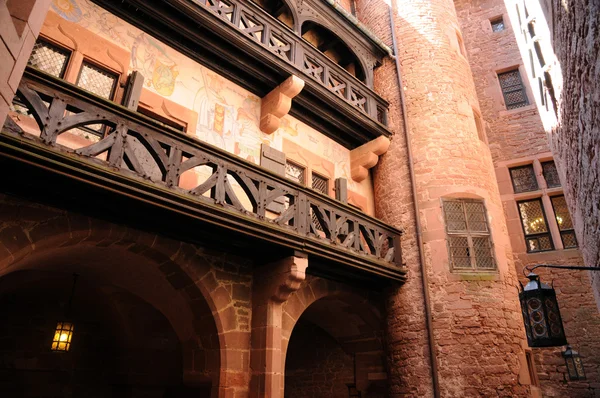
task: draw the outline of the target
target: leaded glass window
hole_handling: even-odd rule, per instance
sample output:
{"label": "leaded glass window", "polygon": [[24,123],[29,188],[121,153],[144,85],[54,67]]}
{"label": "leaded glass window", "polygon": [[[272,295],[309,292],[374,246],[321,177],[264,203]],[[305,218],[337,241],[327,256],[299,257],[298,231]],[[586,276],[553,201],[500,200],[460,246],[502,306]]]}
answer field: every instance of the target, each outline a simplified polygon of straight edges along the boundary
{"label": "leaded glass window", "polygon": [[444,200],[443,206],[446,223],[446,228],[450,263],[453,270],[477,270],[481,271],[497,269],[493,253],[493,249],[485,206],[483,201],[467,199]]}
{"label": "leaded glass window", "polygon": [[498,74],[498,77],[503,94],[507,110],[514,109],[528,105],[528,100],[524,86],[518,69]]}
{"label": "leaded glass window", "polygon": [[555,162],[553,161],[542,162],[543,177],[544,176],[548,188],[560,187],[561,185],[556,167]]}
{"label": "leaded glass window", "polygon": [[519,212],[525,236],[526,244],[528,252],[536,252],[553,250],[554,248],[543,208],[543,205],[541,199],[535,199],[518,202]]}
{"label": "leaded glass window", "polygon": [[99,96],[106,99],[112,99],[118,78],[116,74],[110,72],[89,63],[84,62],[76,85]]}
{"label": "leaded glass window", "polygon": [[564,195],[551,197],[551,200],[554,212],[559,229],[564,248],[574,248],[578,246],[573,227],[573,225]]}
{"label": "leaded glass window", "polygon": [[514,190],[514,193],[518,193],[539,190],[538,185],[534,169],[532,164],[528,165],[517,167],[509,169]]}
{"label": "leaded glass window", "polygon": [[305,168],[295,163],[286,160],[285,171],[286,177],[297,182],[301,184],[305,184]]}
{"label": "leaded glass window", "polygon": [[315,190],[327,195],[328,193],[328,189],[329,181],[328,179],[312,172],[312,188]]}
{"label": "leaded glass window", "polygon": [[70,56],[70,51],[57,46],[43,40],[39,39],[34,45],[32,52],[28,61],[28,65],[59,78],[63,78]]}

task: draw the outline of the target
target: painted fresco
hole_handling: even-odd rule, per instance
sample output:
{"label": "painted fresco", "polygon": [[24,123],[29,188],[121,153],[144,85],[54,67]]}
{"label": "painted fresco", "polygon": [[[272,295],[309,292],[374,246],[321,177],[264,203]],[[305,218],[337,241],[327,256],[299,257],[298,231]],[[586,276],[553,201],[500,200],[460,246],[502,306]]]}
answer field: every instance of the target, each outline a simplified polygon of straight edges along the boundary
{"label": "painted fresco", "polygon": [[281,151],[284,138],[335,164],[335,177],[345,177],[348,181],[349,189],[367,198],[373,198],[369,183],[357,184],[350,177],[350,163],[348,150],[310,127],[289,116],[283,118],[280,129],[270,135],[260,132],[259,125],[261,99],[176,51],[154,38],[87,0],[53,0],[51,9],[64,19],[71,21],[129,51],[131,69],[140,71],[145,77],[145,88],[157,94],[196,112],[198,117],[195,134],[199,139],[226,150],[259,165],[261,143],[266,143]]}

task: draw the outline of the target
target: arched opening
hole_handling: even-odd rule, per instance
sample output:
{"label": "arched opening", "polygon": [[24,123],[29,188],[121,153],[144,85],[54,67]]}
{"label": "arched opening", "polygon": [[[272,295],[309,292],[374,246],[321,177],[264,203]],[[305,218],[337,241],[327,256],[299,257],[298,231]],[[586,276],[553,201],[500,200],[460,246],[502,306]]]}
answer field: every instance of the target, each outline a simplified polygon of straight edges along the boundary
{"label": "arched opening", "polygon": [[[4,359],[0,366],[0,395],[26,397],[84,396],[89,397],[180,397],[215,396],[218,387],[219,355],[216,327],[207,303],[199,294],[188,293],[200,302],[192,311],[185,297],[166,280],[157,266],[147,259],[117,246],[101,247],[81,244],[72,247],[54,248],[32,254],[11,266],[11,272],[0,277],[0,305],[3,310],[3,319],[0,325],[0,350]],[[71,289],[73,271],[79,274],[69,318],[75,324],[70,350],[66,352],[52,352],[51,345],[57,323],[64,320]]]}
{"label": "arched opening", "polygon": [[252,0],[260,6],[269,14],[282,22],[286,25],[293,30],[295,25],[294,15],[291,9],[285,0]]}
{"label": "arched opening", "polygon": [[326,28],[312,21],[307,21],[302,24],[301,33],[302,37],[333,61],[339,65],[352,75],[364,83],[367,77],[360,61],[351,49],[336,35]]}
{"label": "arched opening", "polygon": [[348,398],[354,392],[360,392],[362,398],[374,398],[385,397],[387,393],[387,376],[385,368],[385,359],[382,343],[383,332],[380,312],[368,302],[345,296],[328,296],[316,301],[307,308],[297,321],[290,338],[285,359],[285,398],[322,397]]}

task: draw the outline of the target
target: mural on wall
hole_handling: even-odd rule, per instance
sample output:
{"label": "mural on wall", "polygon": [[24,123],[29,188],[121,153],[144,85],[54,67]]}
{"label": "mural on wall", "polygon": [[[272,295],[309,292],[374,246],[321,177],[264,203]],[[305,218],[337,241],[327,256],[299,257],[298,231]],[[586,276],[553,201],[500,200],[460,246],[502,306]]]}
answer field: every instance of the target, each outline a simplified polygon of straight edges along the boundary
{"label": "mural on wall", "polygon": [[281,150],[284,138],[334,163],[336,177],[348,178],[348,188],[364,196],[371,196],[370,189],[350,179],[350,163],[348,150],[305,124],[290,116],[283,117],[281,126],[275,133],[268,135],[261,132],[259,128],[261,99],[164,44],[157,39],[134,27],[88,0],[53,0],[51,9],[64,19],[73,22],[129,51],[131,69],[140,71],[145,77],[145,88],[153,92],[196,112],[198,116],[196,138],[228,151],[256,164],[260,163],[260,148],[262,143],[267,143],[274,148]]}

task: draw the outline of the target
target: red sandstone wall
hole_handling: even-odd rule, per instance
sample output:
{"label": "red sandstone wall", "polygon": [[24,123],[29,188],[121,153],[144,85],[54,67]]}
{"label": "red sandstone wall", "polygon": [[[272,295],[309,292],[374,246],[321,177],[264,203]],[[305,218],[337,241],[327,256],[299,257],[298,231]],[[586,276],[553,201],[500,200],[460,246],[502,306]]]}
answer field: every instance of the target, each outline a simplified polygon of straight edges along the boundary
{"label": "red sandstone wall", "polygon": [[[527,394],[526,380],[520,380],[523,333],[515,288],[516,281],[510,246],[489,150],[478,138],[472,109],[479,107],[467,59],[462,54],[457,36],[460,32],[452,0],[416,1],[399,1],[395,21],[400,49],[398,55],[402,67],[418,195],[425,248],[425,262],[430,282],[434,331],[442,396],[487,396],[499,394],[522,396]],[[404,163],[406,153],[399,126],[401,119],[397,105],[398,97],[392,62],[383,65],[376,73],[376,89],[392,102],[391,115],[396,134],[390,152],[383,157],[375,174],[377,215],[388,222],[399,224],[408,229],[406,240],[412,249],[407,254],[407,262],[411,270],[409,282],[390,298],[388,332],[392,342],[391,363],[405,367],[391,379],[393,396],[426,396],[431,394],[429,368],[423,360],[428,358],[423,314],[418,312],[422,301],[409,194],[410,187]],[[484,276],[450,273],[440,198],[448,195],[484,198],[489,212],[500,273]],[[358,13],[362,21],[383,38],[389,38],[382,6],[358,2]],[[410,351],[415,362],[406,359]]]}
{"label": "red sandstone wall", "polygon": [[[551,148],[564,172],[563,179],[567,198],[574,221],[583,256],[587,266],[600,266],[600,196],[600,66],[597,62],[600,58],[600,3],[596,1],[552,0],[546,10],[553,10],[553,14],[547,13],[547,20],[555,22],[551,29],[553,36],[553,45],[563,77],[562,91],[559,95],[559,123],[551,132]],[[597,301],[600,306],[600,276],[596,271],[593,278]]]}
{"label": "red sandstone wall", "polygon": [[[390,102],[389,115],[389,127],[394,133],[389,151],[380,160],[374,171],[374,189],[376,201],[376,216],[390,224],[403,229],[404,233],[402,237],[403,260],[408,268],[410,277],[402,287],[388,292],[386,305],[387,309],[386,332],[389,386],[391,397],[407,396],[424,397],[432,395],[431,372],[423,302],[423,295],[418,251],[416,241],[415,220],[408,164],[406,143],[402,121],[402,113],[395,64],[391,58],[387,57],[379,68],[375,70],[374,79],[375,90]],[[392,43],[388,7],[383,0],[356,1],[358,18],[390,47]]]}
{"label": "red sandstone wall", "polygon": [[[487,127],[487,136],[496,167],[512,245],[517,273],[525,283],[520,272],[524,266],[540,263],[565,264],[583,264],[579,250],[557,250],[549,252],[530,254],[526,252],[521,223],[516,208],[515,199],[506,167],[519,162],[530,162],[534,159],[548,155],[549,148],[545,131],[528,78],[530,71],[523,67],[522,51],[518,49],[515,31],[519,34],[519,28],[512,25],[503,0],[456,0],[455,4],[459,18],[479,100],[481,111]],[[555,281],[566,333],[570,343],[585,356],[585,367],[589,370],[588,381],[581,383],[566,383],[564,363],[559,349],[534,349],[539,380],[544,396],[590,396],[598,382],[598,367],[600,332],[600,316],[596,310],[589,278],[585,273],[558,271],[548,272],[540,271],[546,282]],[[504,68],[521,65],[521,71],[531,105],[509,111],[505,107],[496,74]],[[502,15],[507,28],[500,32],[493,32],[489,20]],[[541,31],[537,22],[537,31]]]}
{"label": "red sandstone wall", "polygon": [[348,394],[347,383],[353,383],[353,357],[344,352],[339,344],[323,330],[312,324],[299,322],[295,327],[288,347],[285,380],[285,397],[294,398],[328,397],[335,398],[346,398]]}
{"label": "red sandstone wall", "polygon": [[3,62],[0,66],[0,124],[4,124],[7,113],[26,65],[28,59],[51,2],[50,0],[5,0],[0,3],[0,58]]}

